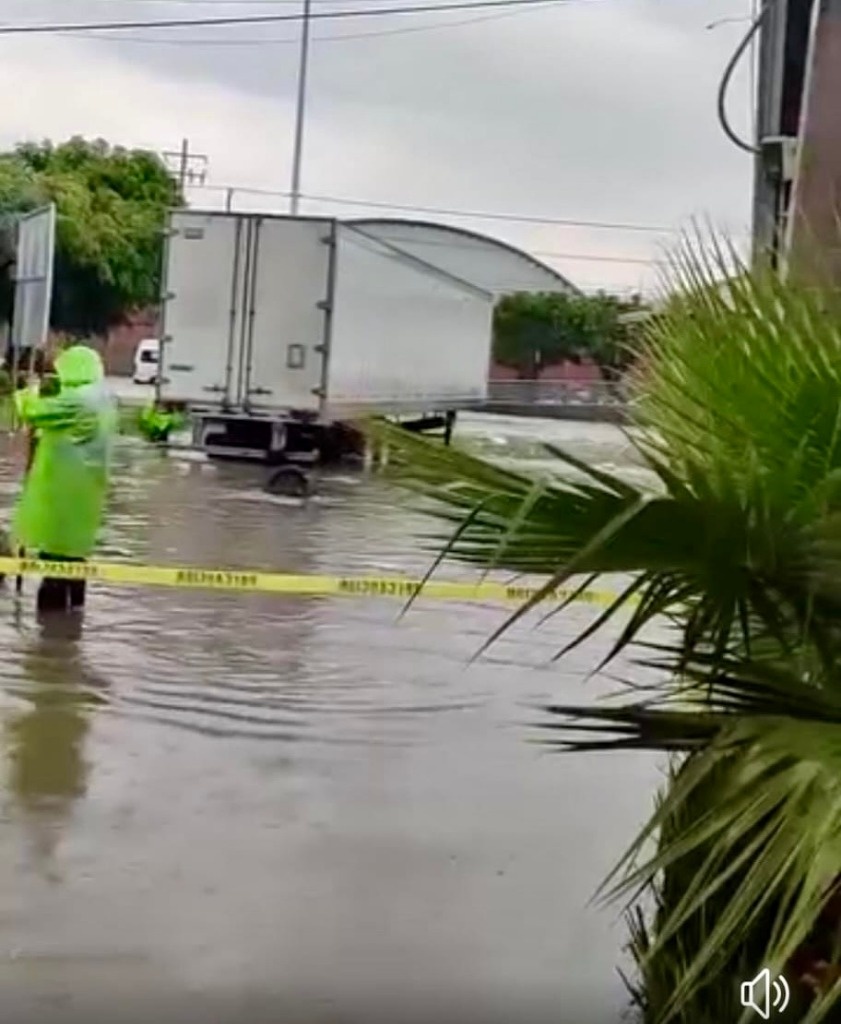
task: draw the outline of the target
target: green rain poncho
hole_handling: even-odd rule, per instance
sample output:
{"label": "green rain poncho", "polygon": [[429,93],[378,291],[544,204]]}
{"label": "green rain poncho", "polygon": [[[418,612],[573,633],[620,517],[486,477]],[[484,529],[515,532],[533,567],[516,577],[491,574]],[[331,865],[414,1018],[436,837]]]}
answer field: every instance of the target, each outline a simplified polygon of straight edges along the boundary
{"label": "green rain poncho", "polygon": [[107,489],[111,443],[117,429],[116,405],[105,387],[103,366],[99,355],[87,346],[77,345],[64,350],[55,361],[55,369],[60,387],[58,395],[47,397],[27,389],[15,395],[19,417],[36,431],[38,438],[34,459],[26,478],[13,520],[13,543],[39,553],[75,558],[87,558],[94,547],[102,518]]}
{"label": "green rain poncho", "polygon": [[180,429],[184,426],[185,418],[182,414],[160,408],[153,403],[143,408],[138,415],[138,427],[141,434],[145,439],[153,443],[166,442],[173,430]]}

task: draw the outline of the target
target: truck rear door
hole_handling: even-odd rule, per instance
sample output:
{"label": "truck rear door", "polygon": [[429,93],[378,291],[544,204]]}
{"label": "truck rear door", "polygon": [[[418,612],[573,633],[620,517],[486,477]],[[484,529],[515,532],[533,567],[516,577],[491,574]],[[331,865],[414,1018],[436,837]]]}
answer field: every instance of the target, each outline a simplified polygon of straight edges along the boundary
{"label": "truck rear door", "polygon": [[242,377],[239,390],[244,408],[258,412],[286,410],[315,412],[320,409],[328,318],[334,223],[330,219],[257,217],[252,226],[254,232],[248,302],[248,326]]}
{"label": "truck rear door", "polygon": [[240,216],[175,210],[171,215],[166,245],[160,369],[158,392],[160,399],[184,402],[197,406],[227,406],[236,400],[234,393],[236,354],[244,331],[242,295],[248,268],[247,223]]}

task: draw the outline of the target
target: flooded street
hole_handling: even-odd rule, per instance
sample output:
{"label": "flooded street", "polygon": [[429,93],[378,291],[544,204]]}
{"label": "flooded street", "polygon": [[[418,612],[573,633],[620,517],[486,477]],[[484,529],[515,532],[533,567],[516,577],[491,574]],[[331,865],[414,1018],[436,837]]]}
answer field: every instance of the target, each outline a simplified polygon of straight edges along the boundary
{"label": "flooded street", "polygon": [[[594,614],[580,605],[535,631],[536,618],[515,629],[472,666],[468,660],[506,614],[505,609],[420,600],[399,622],[400,604],[388,600],[279,597],[92,586],[82,637],[43,632],[34,618],[34,580],[18,603],[8,583],[0,601],[3,823],[0,832],[0,977],[5,1021],[104,1020],[264,1020],[310,1023],[416,1020],[618,1022],[626,999],[616,968],[625,934],[616,912],[588,905],[600,880],[621,854],[650,805],[656,768],[640,755],[556,756],[534,745],[535,702],[588,700],[615,684],[586,678],[606,640],[597,639],[554,666],[548,661]],[[101,556],[159,564],[189,564],[331,574],[418,571],[429,563],[416,538],[430,523],[405,515],[395,494],[373,476],[326,479],[315,501],[300,506],[262,494],[260,469],[178,460],[126,439],[119,449],[113,510]],[[475,447],[520,462],[537,458],[540,437],[613,466],[628,465],[627,441],[611,426],[465,418],[460,434]],[[2,468],[4,501],[13,501],[17,468],[8,460]]]}

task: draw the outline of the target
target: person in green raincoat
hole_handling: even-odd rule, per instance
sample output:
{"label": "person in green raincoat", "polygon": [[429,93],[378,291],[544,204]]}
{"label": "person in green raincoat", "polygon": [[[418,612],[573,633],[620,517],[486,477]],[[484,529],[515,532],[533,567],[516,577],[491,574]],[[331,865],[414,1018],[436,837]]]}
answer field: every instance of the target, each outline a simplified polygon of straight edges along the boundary
{"label": "person in green raincoat", "polygon": [[166,443],[173,430],[180,429],[185,424],[185,417],[180,412],[160,406],[153,402],[142,408],[138,416],[138,427],[141,434],[145,439],[153,443]]}
{"label": "person in green raincoat", "polygon": [[[111,443],[118,427],[116,403],[106,387],[102,360],[96,351],[81,344],[64,349],[54,362],[59,389],[56,395],[39,394],[37,388],[18,391],[15,402],[20,420],[34,430],[37,437],[34,455],[15,511],[12,528],[12,541],[47,561],[86,561],[94,547],[103,517],[108,484]],[[38,594],[39,611],[82,609],[85,599],[85,580],[43,579]]]}

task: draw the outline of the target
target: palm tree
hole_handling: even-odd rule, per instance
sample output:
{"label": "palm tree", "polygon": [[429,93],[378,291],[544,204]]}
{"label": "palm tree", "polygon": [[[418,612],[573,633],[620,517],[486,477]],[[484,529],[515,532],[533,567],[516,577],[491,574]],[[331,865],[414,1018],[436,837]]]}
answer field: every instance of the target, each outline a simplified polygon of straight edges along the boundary
{"label": "palm tree", "polygon": [[[567,750],[635,748],[665,752],[671,760],[671,775],[650,818],[605,886],[605,895],[625,900],[638,972],[631,985],[645,1024],[718,1024],[752,1017],[739,1003],[739,984],[765,967],[785,973],[793,991],[790,1007],[780,1020],[841,1020],[841,914],[837,905],[841,861],[841,327],[817,295],[740,267],[722,283],[720,271],[732,256],[718,251],[712,258],[691,254],[677,266],[679,295],[650,326],[633,388],[634,443],[657,482],[652,488],[637,486],[552,447],[559,473],[540,479],[384,426],[399,478],[445,526],[426,539],[442,558],[544,577],[536,595],[515,611],[497,635],[571,578],[583,589],[604,573],[626,573],[625,588],[578,641],[612,621],[617,635],[606,661],[630,645],[636,662],[657,668],[657,682],[643,690],[630,679],[621,704],[548,707],[545,738]],[[670,623],[669,642],[653,647],[642,635],[653,621]]]}

